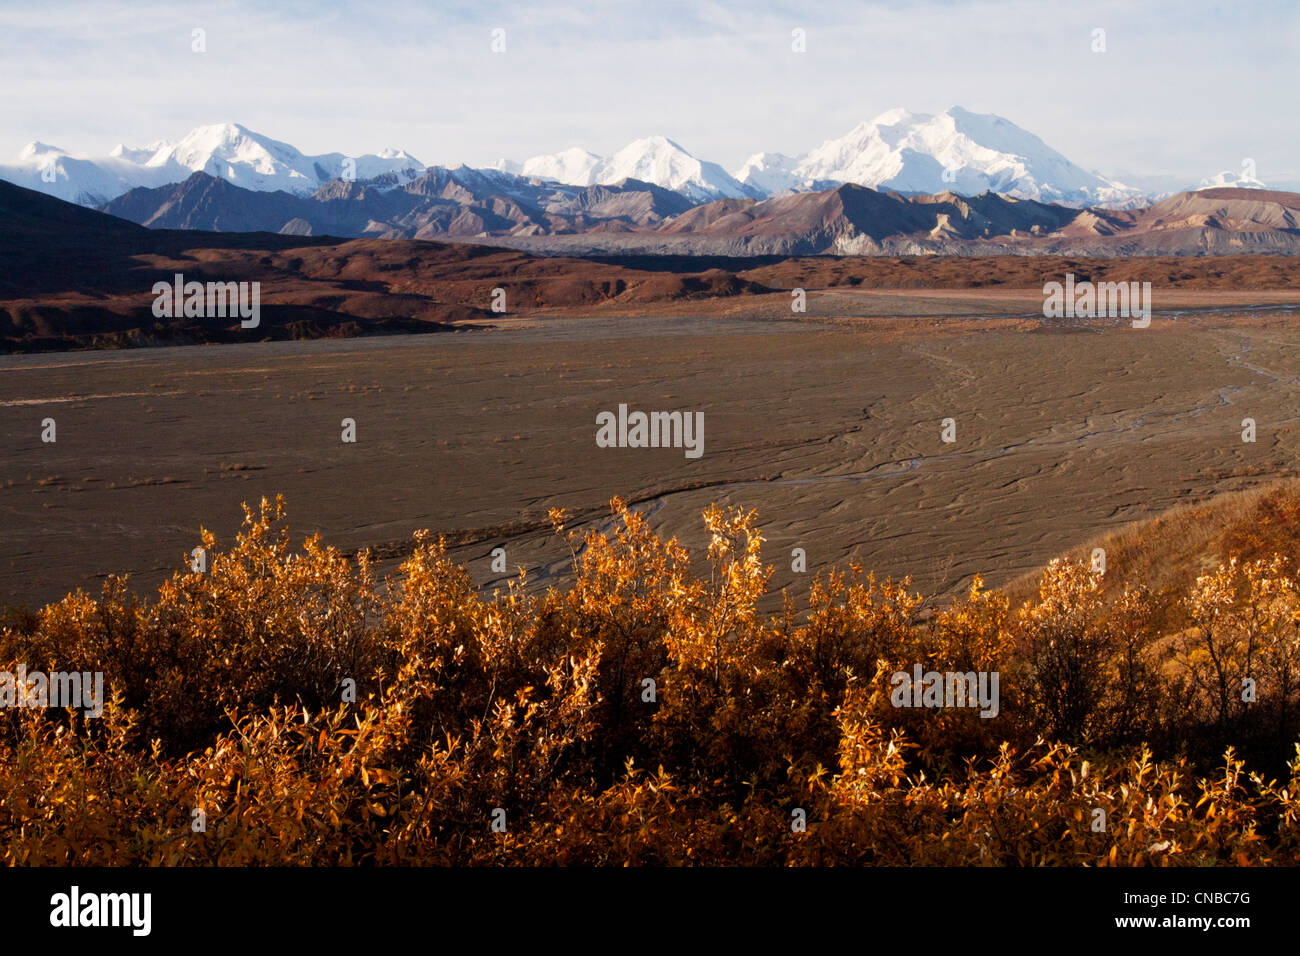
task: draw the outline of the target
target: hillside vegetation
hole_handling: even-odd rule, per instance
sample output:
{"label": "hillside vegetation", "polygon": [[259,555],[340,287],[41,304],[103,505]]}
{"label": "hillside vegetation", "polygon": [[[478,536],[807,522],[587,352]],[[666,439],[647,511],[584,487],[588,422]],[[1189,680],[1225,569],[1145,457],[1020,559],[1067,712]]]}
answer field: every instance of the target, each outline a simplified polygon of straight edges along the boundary
{"label": "hillside vegetation", "polygon": [[[768,581],[754,514],[708,509],[708,571],[693,574],[688,553],[615,499],[612,531],[576,536],[553,511],[557,533],[575,555],[573,582],[532,598],[517,586],[485,598],[429,535],[386,581],[364,555],[352,561],[314,537],[293,548],[280,500],[247,510],[243,532],[227,550],[205,532],[206,570],[177,574],[147,601],[110,579],[97,599],[78,592],[34,614],[11,611],[0,637],[0,670],[102,671],[110,698],[101,717],[19,706],[0,712],[0,834],[9,864],[833,865],[837,864],[1143,865],[1300,863],[1300,605],[1292,528],[1300,507],[1295,485],[1223,505],[1223,520],[1184,553],[1144,545],[1144,533],[1169,544],[1169,527],[1157,523],[1112,542],[1104,575],[1080,560],[1052,562],[1022,602],[975,582],[965,598],[921,624],[909,582],[881,581],[855,567],[817,577],[801,603],[765,620],[754,608]],[[902,708],[891,702],[891,674],[923,670],[999,673],[1000,702],[994,718],[968,707]]]}

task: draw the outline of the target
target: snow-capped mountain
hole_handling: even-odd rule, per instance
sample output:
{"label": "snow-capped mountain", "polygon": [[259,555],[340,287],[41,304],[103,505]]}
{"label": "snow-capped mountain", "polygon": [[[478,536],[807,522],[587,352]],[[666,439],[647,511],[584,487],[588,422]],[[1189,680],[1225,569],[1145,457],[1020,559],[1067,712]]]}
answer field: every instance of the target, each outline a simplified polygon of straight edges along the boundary
{"label": "snow-capped mountain", "polygon": [[[535,180],[578,187],[613,186],[631,178],[675,192],[694,204],[729,198],[765,199],[787,193],[831,189],[846,183],[905,193],[978,195],[987,192],[1072,206],[1139,207],[1163,195],[1194,186],[1167,176],[1138,178],[1135,187],[1081,168],[1032,134],[1001,117],[953,107],[936,116],[892,109],[799,156],[762,151],[750,157],[732,176],[717,163],[701,160],[664,135],[635,140],[608,158],[577,147],[519,162],[503,159],[477,173],[490,177],[507,195]],[[313,156],[235,123],[197,127],[177,142],[159,141],[137,148],[119,145],[104,157],[85,157],[35,141],[24,148],[15,163],[0,166],[0,178],[65,199],[98,208],[136,187],[156,188],[181,183],[198,171],[254,191],[280,190],[307,196],[332,179],[353,179],[387,189],[410,183],[432,169],[399,149],[349,158],[341,152]],[[1201,181],[1200,186],[1264,186],[1258,181],[1228,171]]]}
{"label": "snow-capped mountain", "polygon": [[521,172],[524,176],[556,181],[567,184],[590,185],[593,171],[602,163],[600,157],[584,149],[575,147],[552,155],[535,157],[522,164]]}
{"label": "snow-capped mountain", "polygon": [[408,182],[421,174],[426,167],[401,149],[353,157],[335,153],[312,156],[235,123],[197,127],[177,142],[158,141],[143,148],[115,147],[107,157],[78,157],[56,147],[34,142],[22,150],[15,164],[0,165],[0,178],[84,205],[99,206],[137,186],[154,187],[181,182],[195,172],[204,172],[253,191],[282,190],[301,195],[309,194],[331,179],[350,177],[362,182],[391,173]]}
{"label": "snow-capped mountain", "polygon": [[734,174],[734,179],[769,197],[788,191],[795,190],[804,185],[796,170],[800,159],[773,152],[763,152],[752,155]]}
{"label": "snow-capped mountain", "polygon": [[[360,182],[389,173],[421,172],[424,165],[401,150],[386,149],[380,153],[351,157],[336,152],[313,156],[305,155],[292,146],[251,131],[235,123],[197,127],[176,144],[163,144],[144,165],[149,168],[180,167],[186,174],[201,171],[246,188],[262,191],[279,189],[298,194],[309,194],[331,179],[344,178],[345,171]],[[345,169],[345,163],[350,159],[352,165]]]}
{"label": "snow-capped mountain", "polygon": [[521,163],[500,162],[494,167],[506,171],[516,171],[521,175],[577,186],[612,185],[631,178],[672,190],[698,202],[754,196],[756,191],[739,183],[718,164],[699,160],[678,144],[662,136],[653,136],[631,142],[611,157],[603,158],[584,149],[575,147],[558,153],[535,156]]}
{"label": "snow-capped mountain", "polygon": [[574,185],[613,184],[629,176],[682,193],[695,201],[744,197],[765,198],[785,193],[831,188],[846,183],[908,193],[954,192],[971,196],[990,191],[1017,197],[1074,205],[1135,206],[1147,202],[1146,193],[1077,166],[1032,134],[1001,117],[953,107],[940,115],[914,114],[902,108],[891,110],[796,158],[773,152],[757,152],[730,176],[715,164],[702,161],[662,135],[635,141],[607,160],[577,148],[516,163],[501,161],[496,169]]}
{"label": "snow-capped mountain", "polygon": [[751,158],[736,174],[736,179],[770,194],[782,190],[805,190],[826,183],[850,183],[911,193],[955,192],[969,196],[992,191],[1020,198],[1071,204],[1125,205],[1145,198],[1141,192],[1076,166],[1037,137],[1001,117],[953,107],[940,115],[915,114],[901,108],[890,110],[795,159],[765,153]]}
{"label": "snow-capped mountain", "polygon": [[167,181],[159,177],[159,171],[146,169],[129,155],[113,155],[98,159],[77,158],[57,147],[33,141],[22,149],[15,163],[0,166],[0,178],[24,187],[43,192],[64,200],[95,207],[138,185],[157,186]]}
{"label": "snow-capped mountain", "polygon": [[752,192],[732,177],[718,164],[699,160],[676,143],[662,136],[654,136],[632,142],[593,170],[594,184],[609,185],[630,178],[647,182],[682,193],[691,199],[710,200],[751,196]]}

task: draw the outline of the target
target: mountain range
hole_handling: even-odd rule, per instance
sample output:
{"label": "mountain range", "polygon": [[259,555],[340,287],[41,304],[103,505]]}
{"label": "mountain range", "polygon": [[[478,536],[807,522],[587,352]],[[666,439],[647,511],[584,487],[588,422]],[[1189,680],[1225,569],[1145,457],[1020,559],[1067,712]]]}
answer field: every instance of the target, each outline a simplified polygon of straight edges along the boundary
{"label": "mountain range", "polygon": [[[1002,287],[1033,292],[1051,278],[1072,273],[1100,281],[1154,281],[1164,288],[1293,289],[1298,257],[1227,255],[1242,236],[1295,253],[1300,195],[1228,188],[1181,195],[1139,212],[1095,213],[987,194],[967,200],[953,194],[912,198],[852,185],[765,201],[723,200],[690,209],[638,238],[664,242],[706,241],[725,249],[784,248],[846,241],[897,249],[937,218],[951,234],[937,241],[985,256],[681,256],[618,255],[578,258],[453,242],[148,228],[0,180],[0,309],[0,352],[321,337],[469,329],[503,320],[492,308],[496,288],[508,288],[511,315],[695,315],[724,306],[732,314],[789,316],[791,288],[818,290]],[[177,273],[194,282],[260,282],[261,323],[252,334],[229,314],[155,316],[156,283],[171,286]],[[1004,255],[1010,247],[1047,250],[1076,232],[1152,254],[1139,259]],[[302,201],[286,193],[257,193],[196,172],[193,184],[211,186],[215,201],[235,195]],[[1161,247],[1185,247],[1191,235],[1204,240],[1204,258],[1160,257]],[[1031,231],[1016,238],[982,239],[984,230],[1006,232],[1026,225]]]}
{"label": "mountain range", "polygon": [[[578,147],[517,162],[505,159],[477,172],[483,176],[508,177],[524,189],[544,182],[576,187],[611,186],[631,179],[674,192],[695,205],[722,199],[769,199],[793,192],[824,191],[846,183],[907,194],[956,193],[969,196],[986,192],[1077,207],[1138,208],[1195,182],[1157,191],[1132,187],[1075,164],[1028,131],[997,115],[975,113],[955,106],[936,116],[892,109],[797,157],[760,151],[731,173],[718,164],[698,158],[664,135],[637,139],[608,158]],[[309,196],[334,179],[388,190],[410,183],[433,170],[401,149],[356,156],[336,152],[313,156],[235,123],[200,126],[175,142],[159,140],[139,149],[118,145],[105,157],[79,156],[40,142],[29,143],[12,164],[0,164],[0,179],[97,209],[135,188],[154,188],[181,183],[197,171],[249,190]],[[1263,187],[1264,183],[1221,171],[1200,180],[1200,187]]]}
{"label": "mountain range", "polygon": [[1270,191],[1253,179],[1225,171],[1202,181],[1201,188],[1152,201],[1124,184],[1087,172],[1004,118],[953,108],[934,117],[894,109],[798,158],[757,153],[733,176],[716,164],[700,161],[664,136],[638,140],[606,159],[579,148],[488,168],[425,166],[401,149],[356,157],[335,153],[311,156],[235,124],[198,128],[176,143],[156,142],[140,150],[119,146],[104,160],[82,159],[37,143],[25,148],[20,167],[0,167],[0,178],[155,229],[275,233],[294,236],[473,241],[552,255],[626,254],[717,255],[898,255],[931,254],[1196,255],[1243,252],[1294,252],[1300,244],[1296,194]]}
{"label": "mountain range", "polygon": [[177,142],[158,141],[138,149],[119,144],[104,158],[77,157],[60,148],[34,141],[23,148],[14,164],[0,165],[0,179],[83,205],[96,208],[134,188],[163,186],[183,181],[195,172],[203,172],[251,190],[309,194],[333,179],[345,177],[364,181],[384,176],[410,180],[423,172],[425,166],[401,150],[384,150],[379,154],[350,157],[338,152],[310,157],[292,146],[251,131],[237,124],[222,124],[197,127]]}
{"label": "mountain range", "polygon": [[741,183],[752,184],[769,196],[785,190],[813,189],[820,185],[848,183],[912,193],[934,193],[949,190],[967,195],[991,191],[1020,198],[1083,205],[1131,206],[1145,204],[1142,192],[1080,168],[1032,134],[999,116],[976,114],[955,106],[940,115],[914,114],[902,109],[891,110],[795,159],[765,152],[751,157],[736,174]]}
{"label": "mountain range", "polygon": [[153,228],[196,229],[211,231],[262,231],[302,235],[328,235],[398,239],[518,237],[629,231],[654,225],[696,207],[680,193],[629,179],[616,184],[581,187],[524,179],[507,173],[461,167],[452,170],[431,166],[411,182],[395,183],[389,178],[369,183],[330,181],[310,195],[247,190],[200,171],[177,185],[134,189],[102,206],[103,211]]}
{"label": "mountain range", "polygon": [[501,171],[431,167],[413,181],[390,186],[332,180],[309,196],[249,190],[199,171],[180,184],[132,190],[105,205],[102,211],[151,228],[361,238],[472,241],[550,255],[635,254],[706,256],[798,255],[1047,254],[1102,256],[1300,252],[1300,194],[1227,187],[1180,193],[1138,210],[1079,208],[987,192],[968,197],[951,192],[910,196],[851,184],[810,192],[785,193],[770,199],[730,198],[695,204],[677,192],[631,178],[607,185],[571,186],[520,177]]}

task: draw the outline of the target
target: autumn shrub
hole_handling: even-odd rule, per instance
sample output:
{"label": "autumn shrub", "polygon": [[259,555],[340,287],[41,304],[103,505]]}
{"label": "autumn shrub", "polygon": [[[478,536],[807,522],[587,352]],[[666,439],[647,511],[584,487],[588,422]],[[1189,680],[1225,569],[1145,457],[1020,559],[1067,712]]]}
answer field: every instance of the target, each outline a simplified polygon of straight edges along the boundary
{"label": "autumn shrub", "polygon": [[1297,732],[1300,670],[1300,593],[1281,556],[1241,563],[1235,556],[1210,573],[1199,577],[1186,601],[1190,625],[1174,641],[1176,672],[1186,690],[1184,697],[1193,717],[1214,731],[1215,741],[1248,740],[1258,746],[1263,740],[1272,740],[1274,756],[1287,738]]}
{"label": "autumn shrub", "polygon": [[[1090,567],[1058,561],[1045,569],[1037,595],[1018,607],[977,578],[964,596],[927,618],[909,581],[881,580],[857,567],[821,574],[775,618],[757,611],[770,579],[753,513],[711,507],[702,516],[711,541],[701,571],[681,543],[656,536],[642,515],[615,499],[609,529],[574,533],[564,512],[552,512],[558,544],[574,562],[568,581],[539,592],[524,578],[484,594],[438,540],[420,532],[400,565],[381,580],[367,554],[349,558],[314,536],[293,548],[281,501],[262,501],[227,550],[205,531],[206,570],[177,572],[149,601],[110,578],[97,598],[78,592],[31,615],[10,612],[0,619],[0,669],[103,671],[109,695],[102,715],[14,705],[0,712],[0,833],[11,865],[1198,865],[1300,863],[1300,752],[1295,743],[1299,672],[1296,581],[1282,560],[1225,561],[1185,595],[1189,628],[1167,633],[1148,593],[1136,585],[1105,592]],[[997,716],[969,707],[896,707],[890,676],[920,670],[1000,675]]]}

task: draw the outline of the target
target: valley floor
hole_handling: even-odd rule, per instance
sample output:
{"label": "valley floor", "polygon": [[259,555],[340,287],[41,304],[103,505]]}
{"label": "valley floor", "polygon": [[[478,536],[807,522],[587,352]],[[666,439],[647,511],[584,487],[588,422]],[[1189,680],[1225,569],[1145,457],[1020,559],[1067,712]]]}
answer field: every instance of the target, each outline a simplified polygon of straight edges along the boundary
{"label": "valley floor", "polygon": [[[229,543],[242,518],[240,503],[284,493],[296,536],[320,530],[330,544],[399,557],[418,528],[445,534],[480,585],[503,584],[489,553],[503,545],[511,572],[522,566],[537,586],[566,573],[570,556],[545,519],[548,508],[567,507],[581,522],[603,522],[615,494],[650,513],[652,526],[696,548],[704,544],[699,512],[711,502],[757,508],[775,589],[806,590],[814,571],[854,560],[883,576],[911,575],[918,590],[941,599],[962,590],[977,572],[994,585],[1012,580],[1084,540],[1172,507],[1293,474],[1300,443],[1300,335],[1280,294],[1254,293],[1259,309],[1193,298],[1139,331],[1121,322],[1090,329],[1045,329],[1013,296],[998,305],[925,290],[948,308],[888,309],[893,318],[863,322],[867,308],[827,295],[798,320],[757,309],[728,318],[725,304],[673,317],[576,318],[542,315],[458,334],[0,357],[0,603],[39,605],[80,586],[96,592],[106,573],[129,571],[136,589],[151,589],[177,569],[205,526]],[[692,460],[679,448],[596,448],[596,415],[622,403],[630,409],[704,411],[704,453]],[[794,548],[806,550],[808,574],[791,572]],[[41,442],[45,418],[56,419],[57,441]],[[356,443],[340,440],[347,418],[356,422]],[[1255,421],[1256,442],[1242,442],[1245,418]],[[942,441],[943,419],[953,419],[955,441]]]}

